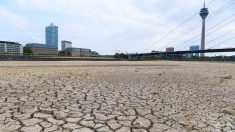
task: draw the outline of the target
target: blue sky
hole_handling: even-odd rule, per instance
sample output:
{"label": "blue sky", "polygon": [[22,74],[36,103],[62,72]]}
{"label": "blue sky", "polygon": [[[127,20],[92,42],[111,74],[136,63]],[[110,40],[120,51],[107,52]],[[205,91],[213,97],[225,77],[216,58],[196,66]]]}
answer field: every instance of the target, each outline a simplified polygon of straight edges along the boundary
{"label": "blue sky", "polygon": [[[195,15],[192,19],[160,41],[158,41],[160,38],[171,31],[181,23],[188,18],[199,11],[203,4],[203,0],[192,0],[188,1],[184,0],[0,0],[0,40],[16,41],[23,44],[35,42],[36,43],[45,43],[44,28],[51,23],[53,23],[59,27],[59,40],[65,40],[72,41],[74,47],[87,48],[97,51],[102,54],[113,54],[116,52],[132,53],[139,52],[149,52],[153,50],[163,50],[167,47],[173,46],[178,50],[188,49],[190,45],[200,44],[201,24],[200,26],[201,19],[199,15]],[[235,15],[228,19],[223,23],[219,23],[224,19],[234,14],[235,14],[235,3],[221,13],[210,19],[207,23],[207,29],[216,25],[218,25],[208,31],[215,31],[207,36],[207,48],[217,45],[215,48],[235,47],[235,39],[232,39],[223,44],[219,45],[221,43],[235,36],[235,20]],[[232,0],[216,0],[208,6],[211,14],[231,1]],[[224,37],[214,40],[214,39],[226,33]],[[221,26],[223,27],[219,30],[215,30]],[[195,24],[197,28],[192,28]],[[231,21],[228,25],[225,23]],[[185,43],[190,40],[190,42]]]}

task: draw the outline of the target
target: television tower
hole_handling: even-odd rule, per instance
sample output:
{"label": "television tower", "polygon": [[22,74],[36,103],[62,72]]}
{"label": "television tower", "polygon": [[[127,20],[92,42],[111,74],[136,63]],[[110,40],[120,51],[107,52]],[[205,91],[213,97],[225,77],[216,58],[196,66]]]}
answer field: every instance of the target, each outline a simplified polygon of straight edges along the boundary
{"label": "television tower", "polygon": [[[206,8],[205,0],[204,1],[204,6],[200,11],[200,13],[199,13],[202,19],[202,29],[201,44],[201,50],[205,50],[205,25],[206,21],[205,23],[207,17],[209,14],[208,8]],[[203,53],[201,53],[201,57],[204,57],[206,55]]]}

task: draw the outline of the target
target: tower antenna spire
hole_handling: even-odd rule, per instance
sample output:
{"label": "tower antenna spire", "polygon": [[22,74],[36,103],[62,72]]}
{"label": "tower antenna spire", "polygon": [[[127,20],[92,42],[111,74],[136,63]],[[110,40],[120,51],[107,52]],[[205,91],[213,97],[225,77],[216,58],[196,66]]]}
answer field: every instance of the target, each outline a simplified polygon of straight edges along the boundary
{"label": "tower antenna spire", "polygon": [[204,0],[204,9],[206,6],[206,0]]}

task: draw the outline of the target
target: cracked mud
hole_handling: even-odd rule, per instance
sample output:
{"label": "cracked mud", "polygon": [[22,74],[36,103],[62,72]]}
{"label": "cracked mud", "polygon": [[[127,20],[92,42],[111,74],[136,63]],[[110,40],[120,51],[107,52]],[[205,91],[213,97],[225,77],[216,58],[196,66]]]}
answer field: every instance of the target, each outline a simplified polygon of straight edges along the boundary
{"label": "cracked mud", "polygon": [[157,62],[0,62],[0,132],[16,131],[25,132],[38,132],[42,131],[49,132],[55,131],[60,132],[161,132],[220,132],[235,132],[235,64],[217,63],[187,62],[162,62]]}

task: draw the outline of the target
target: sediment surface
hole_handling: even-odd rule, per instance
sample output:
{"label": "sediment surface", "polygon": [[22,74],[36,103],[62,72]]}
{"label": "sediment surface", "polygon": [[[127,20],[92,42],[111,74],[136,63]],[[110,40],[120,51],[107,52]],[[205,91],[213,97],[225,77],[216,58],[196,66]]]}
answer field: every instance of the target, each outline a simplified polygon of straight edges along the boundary
{"label": "sediment surface", "polygon": [[185,132],[189,131],[196,132],[235,132],[235,63],[181,62],[155,61],[157,62],[0,62],[0,132],[16,131],[33,132],[45,131],[84,132]]}

